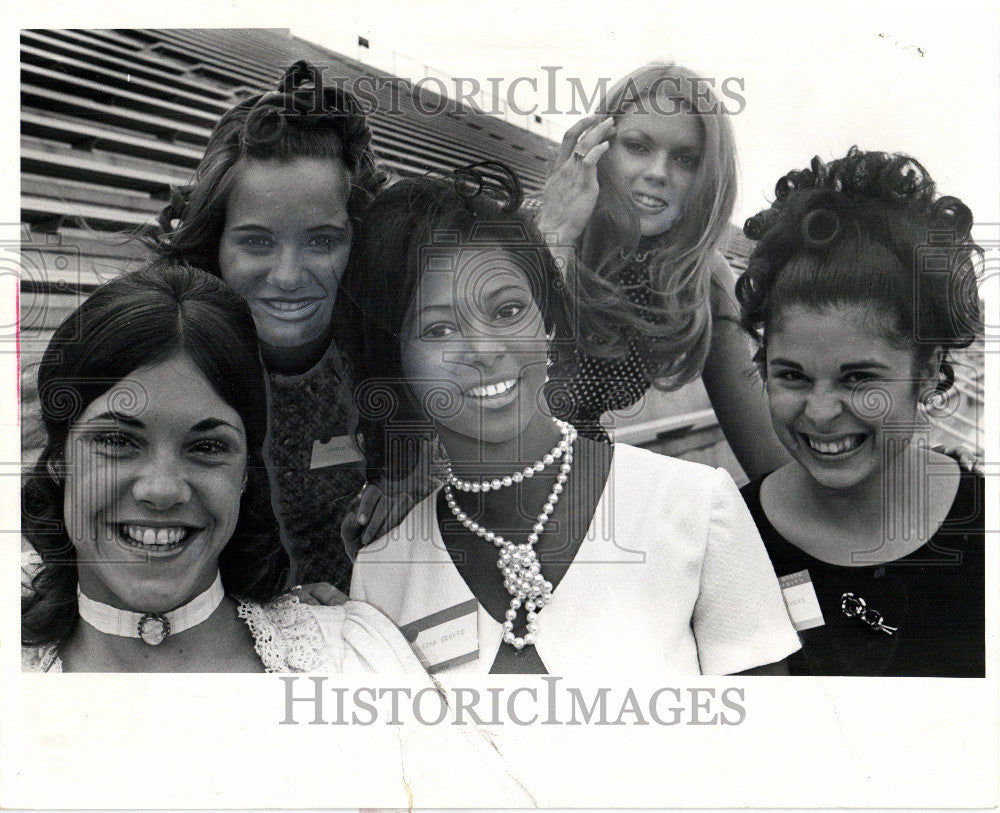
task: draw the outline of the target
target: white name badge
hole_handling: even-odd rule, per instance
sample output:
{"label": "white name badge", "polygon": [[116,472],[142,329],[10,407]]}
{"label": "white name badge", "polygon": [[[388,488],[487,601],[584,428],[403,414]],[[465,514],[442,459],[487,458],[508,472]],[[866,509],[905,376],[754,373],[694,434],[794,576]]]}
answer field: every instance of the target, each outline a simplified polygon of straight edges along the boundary
{"label": "white name badge", "polygon": [[332,437],[327,443],[322,443],[318,440],[314,440],[310,465],[310,469],[317,469],[332,466],[351,464],[364,461],[364,458],[351,436],[346,435]]}
{"label": "white name badge", "polygon": [[779,581],[789,616],[796,630],[800,631],[824,625],[825,623],[819,603],[808,570],[804,570],[780,577]]}
{"label": "white name badge", "polygon": [[478,604],[474,598],[405,625],[400,628],[404,636],[409,641],[428,672],[434,673],[478,659],[479,655],[478,628]]}

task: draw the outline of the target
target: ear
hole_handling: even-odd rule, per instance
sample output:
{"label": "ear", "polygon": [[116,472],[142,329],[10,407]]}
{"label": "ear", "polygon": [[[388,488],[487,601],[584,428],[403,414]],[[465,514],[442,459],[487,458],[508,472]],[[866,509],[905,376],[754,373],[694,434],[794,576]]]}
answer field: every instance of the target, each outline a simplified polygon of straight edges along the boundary
{"label": "ear", "polygon": [[939,391],[939,385],[941,381],[942,365],[944,361],[946,351],[942,346],[936,346],[929,357],[916,372],[917,385],[920,401],[925,403]]}

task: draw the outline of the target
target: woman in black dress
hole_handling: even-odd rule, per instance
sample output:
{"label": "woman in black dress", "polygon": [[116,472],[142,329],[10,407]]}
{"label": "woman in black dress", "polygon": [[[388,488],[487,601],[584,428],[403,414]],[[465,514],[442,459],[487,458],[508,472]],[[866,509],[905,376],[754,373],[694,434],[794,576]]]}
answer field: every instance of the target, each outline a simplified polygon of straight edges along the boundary
{"label": "woman in black dress", "polygon": [[746,235],[760,241],[737,287],[744,325],[758,341],[774,430],[794,460],[742,489],[783,586],[788,610],[804,644],[789,660],[792,674],[983,677],[984,673],[984,479],[928,447],[927,409],[941,408],[954,375],[946,359],[949,349],[969,346],[982,324],[974,268],[980,252],[970,237],[972,213],[957,197],[937,197],[931,176],[911,157],[852,149],[845,158],[787,174],[778,182],[774,206],[747,221]]}

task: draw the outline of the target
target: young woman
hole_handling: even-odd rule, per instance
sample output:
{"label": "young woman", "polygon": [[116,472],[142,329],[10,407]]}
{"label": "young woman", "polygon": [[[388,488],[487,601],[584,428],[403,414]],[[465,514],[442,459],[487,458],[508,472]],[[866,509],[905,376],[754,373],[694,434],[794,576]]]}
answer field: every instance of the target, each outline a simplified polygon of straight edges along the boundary
{"label": "young woman", "polygon": [[958,198],[936,196],[934,182],[920,164],[907,156],[854,150],[827,165],[815,157],[809,169],[791,172],[778,181],[774,206],[747,221],[746,235],[760,240],[737,287],[744,324],[759,343],[773,426],[794,460],[747,485],[743,492],[779,576],[804,647],[789,660],[794,675],[984,676],[984,479],[928,447],[926,412],[953,383],[947,352],[973,342],[981,322],[974,265],[979,251],[970,238],[972,214]]}
{"label": "young woman", "polygon": [[579,437],[571,425],[552,419],[544,393],[553,345],[569,328],[559,274],[540,234],[518,211],[521,195],[515,178],[498,165],[466,169],[452,180],[403,180],[378,196],[358,237],[350,287],[364,317],[356,399],[362,418],[366,456],[372,464],[404,474],[421,437],[436,432],[449,458],[449,482],[419,504],[395,530],[358,553],[352,580],[351,595],[371,602],[403,627],[430,668],[456,675],[493,671],[636,675],[737,672],[780,662],[796,645],[770,565],[731,479],[724,471]]}
{"label": "young woman", "polygon": [[278,536],[262,454],[267,426],[265,381],[251,312],[241,298],[213,276],[186,267],[168,266],[126,274],[101,287],[59,327],[44,355],[37,380],[48,441],[38,462],[25,478],[22,490],[22,528],[37,558],[28,564],[22,595],[22,665],[28,671],[183,672],[326,671],[422,671],[397,629],[375,609],[353,601],[340,607],[305,607],[289,596],[275,600],[285,583],[289,562]]}
{"label": "young woman", "polygon": [[639,400],[650,386],[671,390],[701,375],[725,435],[746,472],[752,476],[769,471],[788,458],[767,427],[766,405],[732,296],[734,275],[718,249],[728,228],[736,193],[736,158],[730,113],[706,80],[681,65],[652,63],[630,73],[610,90],[597,113],[570,129],[537,209],[537,224],[545,236],[577,259],[567,265],[568,282],[577,299],[577,364],[570,381],[551,397],[556,413],[577,425],[584,433],[600,438],[599,417],[608,410],[625,408]]}
{"label": "young woman", "polygon": [[328,581],[346,591],[351,573],[339,530],[351,503],[364,484],[362,458],[349,436],[356,420],[341,351],[348,340],[345,317],[335,298],[364,207],[384,183],[370,145],[371,135],[360,105],[347,91],[322,85],[322,73],[303,63],[294,64],[275,90],[243,101],[223,116],[211,137],[192,184],[179,190],[160,218],[163,234],[154,247],[170,262],[183,261],[221,277],[246,300],[254,316],[270,381],[271,432],[267,460],[272,471],[281,525],[291,547],[296,581]]}

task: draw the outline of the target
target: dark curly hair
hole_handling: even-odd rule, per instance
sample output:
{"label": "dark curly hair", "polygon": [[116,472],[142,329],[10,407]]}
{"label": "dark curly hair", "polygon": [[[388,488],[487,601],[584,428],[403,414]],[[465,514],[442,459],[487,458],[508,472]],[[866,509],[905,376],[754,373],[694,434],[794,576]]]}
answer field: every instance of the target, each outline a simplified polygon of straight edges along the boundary
{"label": "dark curly hair", "polygon": [[[119,277],[98,288],[56,331],[43,356],[38,375],[38,388],[47,440],[39,460],[25,475],[22,485],[22,532],[43,560],[22,603],[22,644],[29,645],[60,643],[72,633],[78,617],[76,592],[78,579],[75,552],[64,523],[63,455],[70,428],[90,403],[119,384],[138,368],[156,364],[183,352],[201,370],[219,396],[242,417],[248,444],[247,481],[234,534],[218,560],[225,591],[248,600],[267,601],[284,589],[290,559],[281,544],[271,504],[269,483],[262,455],[267,428],[266,387],[252,316],[243,300],[215,277],[180,264],[163,267],[148,267]],[[127,401],[131,393],[123,387],[121,397]]]}
{"label": "dark curly hair", "polygon": [[236,169],[242,160],[289,162],[303,157],[344,161],[351,179],[347,208],[355,229],[359,226],[364,209],[386,182],[386,176],[378,169],[364,111],[354,95],[339,87],[324,87],[321,72],[302,60],[289,67],[275,90],[245,100],[224,114],[214,129],[192,183],[172,190],[171,200],[158,217],[160,233],[148,241],[154,251],[169,261],[179,260],[219,276],[218,251],[225,220],[226,203],[236,181]]}
{"label": "dark curly hair", "polygon": [[[481,162],[458,170],[446,177],[425,177],[401,180],[381,193],[373,203],[355,240],[343,291],[350,300],[357,331],[356,340],[349,344],[355,381],[355,403],[361,416],[359,426],[370,477],[384,474],[395,480],[408,474],[416,462],[417,436],[429,434],[431,425],[410,396],[401,362],[400,337],[407,311],[435,246],[450,249],[469,247],[499,248],[509,254],[525,273],[548,332],[564,338],[570,335],[567,298],[562,294],[563,278],[543,238],[529,216],[520,210],[522,190],[512,170],[497,162]],[[558,370],[569,363],[568,341],[562,352],[550,351]]]}
{"label": "dark curly hair", "polygon": [[[778,323],[783,309],[796,304],[814,308],[851,303],[872,303],[891,317],[884,325],[888,339],[913,350],[915,368],[923,365],[939,346],[944,350],[969,346],[981,330],[982,318],[975,271],[983,253],[971,238],[972,212],[960,199],[950,196],[937,197],[935,184],[924,167],[908,155],[861,151],[853,146],[845,157],[826,163],[815,156],[809,168],[790,172],[777,181],[773,206],[746,220],[744,234],[758,242],[736,287],[743,325],[759,345],[758,363],[763,363],[768,331]],[[952,382],[950,364],[942,362],[943,390]]]}

